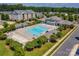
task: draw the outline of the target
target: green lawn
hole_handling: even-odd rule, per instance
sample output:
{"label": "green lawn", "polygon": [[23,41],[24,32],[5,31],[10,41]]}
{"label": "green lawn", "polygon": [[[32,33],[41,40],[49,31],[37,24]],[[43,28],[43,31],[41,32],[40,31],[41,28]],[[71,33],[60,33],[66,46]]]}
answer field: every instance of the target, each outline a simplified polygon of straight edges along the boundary
{"label": "green lawn", "polygon": [[[41,46],[43,47],[39,48],[36,48],[32,51],[24,51],[27,53],[24,55],[29,56],[41,56],[42,55],[52,47],[55,43],[47,42],[49,43],[47,43]],[[7,46],[5,44],[5,40],[0,40],[0,56],[12,56],[13,55],[13,51]],[[71,30],[69,29],[65,30],[63,32],[64,35],[69,31]]]}
{"label": "green lawn", "polygon": [[9,48],[9,47],[5,45],[5,41],[4,40],[0,40],[0,56],[9,56],[13,55],[13,53]]}
{"label": "green lawn", "polygon": [[68,28],[68,29],[62,31],[63,35],[63,36],[67,34],[71,29]]}
{"label": "green lawn", "polygon": [[26,51],[26,56],[39,56],[43,55],[47,50],[48,52],[48,48],[49,49],[56,43],[47,42],[49,43],[44,44],[41,48],[37,48],[30,52]]}
{"label": "green lawn", "polygon": [[[54,43],[49,42],[43,45],[42,46],[41,48],[37,48],[30,52],[28,51],[26,51],[26,56],[39,56],[43,55],[46,51],[54,45]],[[7,46],[5,44],[5,40],[0,40],[0,56],[12,56],[13,55],[13,51]]]}

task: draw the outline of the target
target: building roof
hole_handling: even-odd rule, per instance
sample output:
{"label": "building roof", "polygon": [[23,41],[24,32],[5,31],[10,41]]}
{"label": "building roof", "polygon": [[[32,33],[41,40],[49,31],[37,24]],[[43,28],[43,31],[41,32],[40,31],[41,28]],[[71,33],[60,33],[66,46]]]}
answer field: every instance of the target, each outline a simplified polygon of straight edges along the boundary
{"label": "building roof", "polygon": [[8,14],[12,14],[16,15],[20,14],[18,15],[23,14],[29,14],[36,13],[34,11],[30,10],[15,10],[13,11],[0,11],[0,13]]}
{"label": "building roof", "polygon": [[26,10],[26,13],[36,13],[34,11],[30,10]]}
{"label": "building roof", "polygon": [[9,14],[13,12],[11,11],[0,11],[0,13],[7,14]]}
{"label": "building roof", "polygon": [[52,20],[56,20],[61,21],[63,19],[61,17],[53,16],[51,18]]}
{"label": "building roof", "polygon": [[45,20],[47,20],[53,22],[55,22],[61,24],[71,25],[73,23],[67,20],[63,20],[62,18],[56,16],[52,16],[54,17],[51,17]]}
{"label": "building roof", "polygon": [[16,15],[21,14],[30,14],[35,12],[31,10],[15,10],[11,13]]}
{"label": "building roof", "polygon": [[63,24],[69,25],[73,24],[73,23],[67,20],[63,20],[62,23]]}

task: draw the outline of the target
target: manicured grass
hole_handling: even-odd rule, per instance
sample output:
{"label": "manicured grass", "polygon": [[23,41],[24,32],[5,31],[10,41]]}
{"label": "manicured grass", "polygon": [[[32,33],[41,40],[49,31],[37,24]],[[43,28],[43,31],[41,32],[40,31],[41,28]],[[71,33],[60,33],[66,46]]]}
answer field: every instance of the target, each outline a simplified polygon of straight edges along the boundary
{"label": "manicured grass", "polygon": [[42,56],[47,50],[48,52],[48,48],[49,49],[56,43],[47,42],[49,43],[47,43],[41,46],[43,47],[39,48],[36,48],[32,51],[26,51],[26,56]]}
{"label": "manicured grass", "polygon": [[0,40],[0,56],[12,56],[13,55],[13,51],[11,51],[9,47],[5,45],[5,40]]}
{"label": "manicured grass", "polygon": [[[26,56],[41,56],[42,55],[56,43],[47,42],[49,43],[47,43],[41,46],[43,47],[39,48],[35,48],[33,51],[29,52],[31,51],[24,51],[26,52]],[[0,56],[12,56],[14,52],[9,48],[10,47],[5,44],[5,40],[0,40]]]}
{"label": "manicured grass", "polygon": [[63,35],[63,36],[67,34],[71,29],[69,28],[67,29],[62,31]]}
{"label": "manicured grass", "polygon": [[[40,48],[36,48],[32,51],[26,51],[26,56],[41,56],[42,55],[52,47],[55,43],[54,43],[49,42],[45,44]],[[68,33],[71,29],[68,28],[68,29],[62,31],[63,35],[62,37]],[[60,37],[60,39],[61,39],[61,38]]]}
{"label": "manicured grass", "polygon": [[[62,37],[66,35],[71,29],[68,28],[68,29],[62,31],[63,35]],[[55,47],[55,49],[50,52],[47,56],[50,56],[55,50],[56,48],[57,50],[58,46],[65,40],[61,41],[59,45]],[[58,38],[61,39],[63,38]]]}
{"label": "manicured grass", "polygon": [[[43,47],[39,48],[36,48],[32,51],[24,51],[27,53],[24,55],[29,56],[41,56],[52,47],[55,43],[47,42],[49,43],[47,43],[41,46]],[[5,44],[5,40],[0,40],[0,56],[12,56],[13,55],[13,51]],[[61,31],[63,32],[63,36],[64,35],[71,30],[69,29]]]}

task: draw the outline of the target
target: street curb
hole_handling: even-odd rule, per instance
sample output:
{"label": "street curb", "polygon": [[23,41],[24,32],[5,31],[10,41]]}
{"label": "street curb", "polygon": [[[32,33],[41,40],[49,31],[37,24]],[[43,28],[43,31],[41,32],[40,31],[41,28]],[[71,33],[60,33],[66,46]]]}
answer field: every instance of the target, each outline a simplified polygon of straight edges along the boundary
{"label": "street curb", "polygon": [[[60,41],[57,42],[56,44],[49,49],[45,54],[43,54],[43,56],[46,56],[50,54],[51,55],[53,55],[58,50],[56,48],[58,46],[60,47],[63,44],[60,42],[65,41],[63,43],[66,41],[65,38],[67,38],[69,34],[73,33],[77,27],[75,26],[72,30],[69,31],[63,38],[62,37]],[[52,50],[54,50],[54,52],[52,54],[50,54],[52,52]],[[69,37],[70,37],[70,36]],[[61,44],[60,44],[61,43]],[[56,49],[56,50],[55,49]]]}
{"label": "street curb", "polygon": [[67,36],[67,37],[59,46],[50,56],[54,55],[57,50],[64,44],[64,42],[68,40],[68,39],[72,34],[71,33],[75,33],[73,32],[76,31],[77,28],[75,27],[74,29],[73,28],[69,34],[71,34],[71,35]]}

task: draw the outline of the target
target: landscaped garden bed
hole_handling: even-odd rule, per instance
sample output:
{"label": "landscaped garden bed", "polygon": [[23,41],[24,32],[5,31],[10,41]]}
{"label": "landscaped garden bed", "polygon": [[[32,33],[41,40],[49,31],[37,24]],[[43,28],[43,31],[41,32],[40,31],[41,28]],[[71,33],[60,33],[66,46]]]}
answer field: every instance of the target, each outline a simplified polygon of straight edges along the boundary
{"label": "landscaped garden bed", "polygon": [[[42,45],[42,47],[41,48],[37,48],[32,51],[28,52],[30,51],[26,51],[26,55],[29,56],[41,56],[53,46],[57,43],[55,42],[51,43],[53,42],[47,42],[46,44]],[[64,30],[66,31],[64,34],[64,35],[68,33],[70,30],[71,29]],[[61,38],[60,37],[60,39],[61,39]]]}
{"label": "landscaped garden bed", "polygon": [[[66,35],[72,28],[66,28],[66,29],[62,30],[56,34],[52,34],[50,37],[50,38],[54,39],[54,41],[52,41],[48,39],[45,36],[42,36],[32,41],[32,42],[28,42],[28,43],[26,43],[26,45],[24,46],[24,48],[22,48],[22,45],[19,43],[10,39],[11,41],[7,40],[7,38],[5,40],[0,40],[0,51],[2,51],[0,55],[16,55],[16,56],[20,56],[21,55],[22,56],[26,55],[26,56],[41,56],[53,46],[57,43],[58,40],[60,40],[63,36]],[[55,39],[58,39],[56,42]],[[5,51],[5,54],[4,54],[4,51]],[[5,38],[5,36],[3,36]],[[1,50],[4,50],[4,51]],[[62,34],[60,35],[60,34]],[[5,41],[7,41],[5,42]],[[48,41],[50,41],[48,42]]]}

